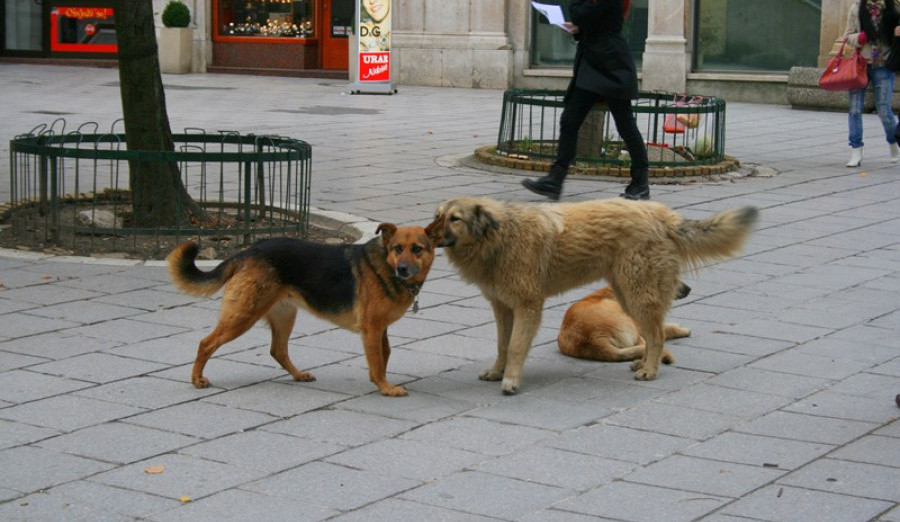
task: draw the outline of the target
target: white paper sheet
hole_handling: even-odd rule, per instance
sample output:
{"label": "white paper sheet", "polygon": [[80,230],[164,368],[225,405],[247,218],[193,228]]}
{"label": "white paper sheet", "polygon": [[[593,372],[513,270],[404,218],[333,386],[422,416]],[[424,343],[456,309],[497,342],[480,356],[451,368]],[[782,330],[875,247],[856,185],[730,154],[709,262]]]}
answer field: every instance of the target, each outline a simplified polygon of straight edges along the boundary
{"label": "white paper sheet", "polygon": [[567,32],[571,32],[566,25],[566,21],[564,15],[560,6],[556,5],[539,3],[539,2],[532,1],[532,7],[546,17],[551,24],[561,28],[562,29]]}

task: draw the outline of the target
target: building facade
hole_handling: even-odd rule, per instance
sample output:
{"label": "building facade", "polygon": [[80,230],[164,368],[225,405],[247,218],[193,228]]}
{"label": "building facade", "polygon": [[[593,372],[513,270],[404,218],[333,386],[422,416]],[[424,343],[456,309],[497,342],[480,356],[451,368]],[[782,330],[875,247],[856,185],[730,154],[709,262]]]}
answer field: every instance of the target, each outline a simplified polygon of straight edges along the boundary
{"label": "building facade", "polygon": [[[348,43],[353,32],[355,4],[388,4],[392,17],[391,34],[392,76],[399,85],[451,86],[498,89],[519,88],[560,89],[566,85],[575,48],[572,38],[548,23],[524,0],[183,0],[192,13],[193,40],[192,67],[193,72],[217,71],[309,75],[331,71],[339,74],[348,69]],[[732,100],[783,103],[791,66],[814,67],[823,65],[842,32],[851,0],[633,0],[626,31],[639,71],[643,91],[700,92]],[[114,17],[109,0],[3,0],[0,57],[65,60],[115,58]],[[168,0],[153,0],[155,12],[161,13]],[[570,0],[546,1],[567,6]]]}

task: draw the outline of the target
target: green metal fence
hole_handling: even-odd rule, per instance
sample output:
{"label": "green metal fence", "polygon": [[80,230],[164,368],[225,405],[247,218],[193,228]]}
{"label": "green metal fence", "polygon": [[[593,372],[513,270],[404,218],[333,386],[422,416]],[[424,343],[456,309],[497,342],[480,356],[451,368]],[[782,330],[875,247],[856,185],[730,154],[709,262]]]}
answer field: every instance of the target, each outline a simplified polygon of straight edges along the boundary
{"label": "green metal fence", "polygon": [[[633,112],[647,146],[651,167],[668,167],[716,164],[724,159],[725,131],[725,101],[715,97],[680,94],[642,92],[637,100],[632,101]],[[497,148],[499,154],[522,159],[552,160],[556,156],[560,117],[563,109],[565,91],[533,90],[510,90],[505,92]],[[598,104],[592,111],[580,130],[576,162],[588,165],[612,165],[627,166],[630,161],[621,138],[604,104]]]}
{"label": "green metal fence", "polygon": [[[311,175],[311,147],[306,142],[279,136],[246,134],[230,131],[207,132],[201,129],[189,129],[173,136],[175,151],[127,150],[124,133],[100,133],[97,123],[85,123],[72,132],[65,132],[65,121],[61,119],[10,140],[10,204],[5,205],[1,218],[9,225],[4,234],[33,234],[47,245],[76,250],[87,248],[92,252],[127,250],[141,238],[154,237],[161,252],[187,238],[214,243],[229,242],[243,246],[258,238],[274,235],[306,236],[308,231]],[[207,213],[207,219],[169,228],[143,228],[128,226],[131,203],[129,180],[129,161],[159,164],[177,163],[183,185],[191,197]],[[105,222],[99,218],[101,213],[112,217]]]}

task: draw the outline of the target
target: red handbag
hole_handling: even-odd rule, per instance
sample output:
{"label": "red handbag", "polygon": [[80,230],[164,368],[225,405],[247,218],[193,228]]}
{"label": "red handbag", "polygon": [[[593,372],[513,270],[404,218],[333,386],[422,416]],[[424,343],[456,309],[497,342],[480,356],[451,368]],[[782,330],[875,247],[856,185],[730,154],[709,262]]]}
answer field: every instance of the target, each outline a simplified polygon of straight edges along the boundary
{"label": "red handbag", "polygon": [[846,91],[860,89],[866,87],[868,83],[867,70],[867,63],[857,48],[850,57],[844,57],[845,39],[837,55],[830,59],[823,73],[819,79],[819,87],[827,91]]}

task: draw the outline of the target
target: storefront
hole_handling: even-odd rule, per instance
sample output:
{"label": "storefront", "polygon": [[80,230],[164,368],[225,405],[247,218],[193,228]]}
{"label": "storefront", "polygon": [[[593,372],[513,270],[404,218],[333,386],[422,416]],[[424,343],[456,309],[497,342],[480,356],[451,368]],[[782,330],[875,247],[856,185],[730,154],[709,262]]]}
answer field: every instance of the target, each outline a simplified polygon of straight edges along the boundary
{"label": "storefront", "polygon": [[212,0],[212,34],[213,66],[225,69],[232,68],[247,70],[306,70],[313,69],[348,70],[348,38],[351,34],[355,0]]}
{"label": "storefront", "polygon": [[[202,64],[194,70],[202,73],[213,67],[244,72],[269,70],[276,71],[331,70],[345,72],[348,68],[348,43],[352,28],[356,0],[184,0],[190,9],[195,30],[195,63]],[[0,56],[33,58],[116,60],[115,18],[111,0],[2,0],[3,7],[0,11]],[[168,0],[154,0],[154,11],[158,16]]]}
{"label": "storefront", "polygon": [[[625,31],[645,90],[696,91],[735,100],[783,102],[790,68],[823,66],[842,30],[850,0],[633,0]],[[567,83],[576,46],[570,36],[545,22],[527,2],[496,0],[394,0],[389,8],[395,15],[392,25],[392,74],[399,85],[451,86],[489,88],[563,88]],[[349,60],[348,44],[357,2],[363,8],[387,3],[383,0],[183,0],[191,10],[193,35],[193,72],[237,72],[259,74],[347,75]],[[114,22],[109,0],[3,0],[0,56],[115,59]],[[169,0],[153,0],[157,15]],[[567,7],[571,0],[544,0]]]}
{"label": "storefront", "polygon": [[67,58],[89,58],[114,59],[117,51],[115,31],[115,19],[111,2],[107,0],[47,0],[40,2],[6,0],[2,16],[3,54],[9,56]]}

